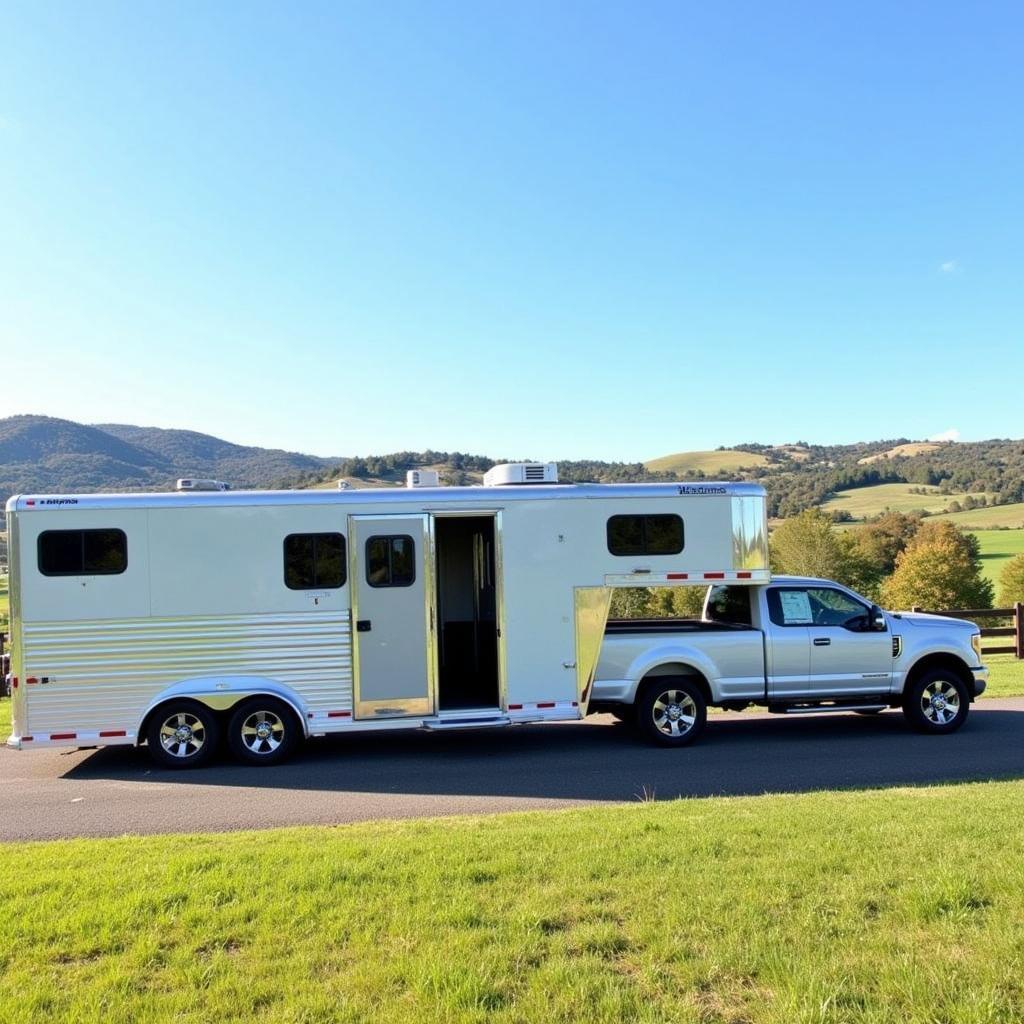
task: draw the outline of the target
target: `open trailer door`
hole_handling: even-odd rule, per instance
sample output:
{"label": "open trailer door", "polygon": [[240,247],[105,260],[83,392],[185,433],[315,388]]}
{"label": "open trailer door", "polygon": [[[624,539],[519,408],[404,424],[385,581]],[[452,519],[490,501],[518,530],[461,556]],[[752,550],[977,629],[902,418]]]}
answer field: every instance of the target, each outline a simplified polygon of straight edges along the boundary
{"label": "open trailer door", "polygon": [[349,517],[355,684],[355,718],[364,720],[424,716],[434,712],[434,689],[432,649],[432,589],[427,515],[357,515]]}

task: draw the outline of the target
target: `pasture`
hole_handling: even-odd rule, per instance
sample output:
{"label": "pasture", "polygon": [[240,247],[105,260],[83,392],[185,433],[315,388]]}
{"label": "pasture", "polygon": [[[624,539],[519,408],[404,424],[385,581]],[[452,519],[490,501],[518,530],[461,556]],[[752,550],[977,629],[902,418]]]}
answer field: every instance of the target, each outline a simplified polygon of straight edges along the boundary
{"label": "pasture", "polygon": [[[912,485],[904,483],[890,483],[839,491],[820,507],[827,513],[847,511],[855,521],[863,521],[888,510],[906,513],[921,510],[931,513],[942,513],[954,499],[962,503],[966,494],[942,494],[937,487],[914,488],[927,493],[911,493]],[[961,514],[975,516],[976,512]],[[974,494],[975,499],[981,494]]]}
{"label": "pasture", "polygon": [[1024,503],[1009,504],[982,508],[941,515],[937,517],[952,522],[961,528],[973,532],[1002,527],[1013,530],[1024,528]]}
{"label": "pasture", "polygon": [[644,463],[645,467],[652,472],[669,473],[684,475],[698,470],[708,475],[721,474],[728,477],[742,469],[767,465],[768,461],[766,457],[760,454],[738,451],[691,451],[677,453],[654,459]]}
{"label": "pasture", "polygon": [[1013,529],[1011,530],[974,530],[970,531],[979,541],[981,552],[982,574],[996,585],[996,602],[998,602],[998,587],[999,575],[1006,563],[1015,555],[1024,554],[1024,529]]}

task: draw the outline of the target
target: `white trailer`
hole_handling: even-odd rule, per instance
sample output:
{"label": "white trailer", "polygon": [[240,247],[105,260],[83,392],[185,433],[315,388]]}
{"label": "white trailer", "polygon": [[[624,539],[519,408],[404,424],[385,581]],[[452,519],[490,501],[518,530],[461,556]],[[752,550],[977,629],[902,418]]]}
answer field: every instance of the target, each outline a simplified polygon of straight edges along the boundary
{"label": "white trailer", "polygon": [[560,485],[551,463],[497,467],[487,478],[491,486],[348,490],[17,496],[7,502],[11,578],[13,748],[147,743],[157,761],[182,767],[207,762],[224,734],[235,756],[254,765],[281,761],[305,736],[373,730],[466,728],[582,718],[587,709],[613,587],[764,583],[769,579],[765,492],[754,484]]}

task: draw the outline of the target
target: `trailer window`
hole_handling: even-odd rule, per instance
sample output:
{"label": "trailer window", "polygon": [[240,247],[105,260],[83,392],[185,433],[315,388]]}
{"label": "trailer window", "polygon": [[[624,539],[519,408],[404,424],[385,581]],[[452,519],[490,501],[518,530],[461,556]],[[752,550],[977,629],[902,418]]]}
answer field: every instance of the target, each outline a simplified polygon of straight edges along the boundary
{"label": "trailer window", "polygon": [[657,515],[615,515],[607,521],[607,543],[609,552],[618,556],[647,555],[675,555],[683,550],[684,542],[683,521],[677,514]]}
{"label": "trailer window", "polygon": [[346,581],[345,554],[345,537],[339,533],[317,533],[313,534],[293,534],[286,537],[284,543],[284,578],[287,588],[295,590],[340,588]]}
{"label": "trailer window", "polygon": [[402,587],[411,586],[415,581],[415,549],[412,537],[407,535],[371,536],[366,543],[366,576],[368,584],[375,587]]}
{"label": "trailer window", "polygon": [[118,529],[92,529],[88,530],[48,530],[40,534],[37,543],[38,567],[41,574],[49,576],[82,575],[106,575],[123,573],[127,566],[127,541],[125,533]]}

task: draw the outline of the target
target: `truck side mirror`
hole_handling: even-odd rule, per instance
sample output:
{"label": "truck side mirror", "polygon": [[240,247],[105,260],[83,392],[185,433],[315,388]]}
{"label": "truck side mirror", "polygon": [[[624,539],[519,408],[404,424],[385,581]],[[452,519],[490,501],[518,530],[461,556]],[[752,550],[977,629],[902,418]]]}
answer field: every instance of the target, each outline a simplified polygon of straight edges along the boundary
{"label": "truck side mirror", "polygon": [[887,621],[883,612],[878,605],[872,605],[870,612],[870,630],[882,632],[887,629]]}

